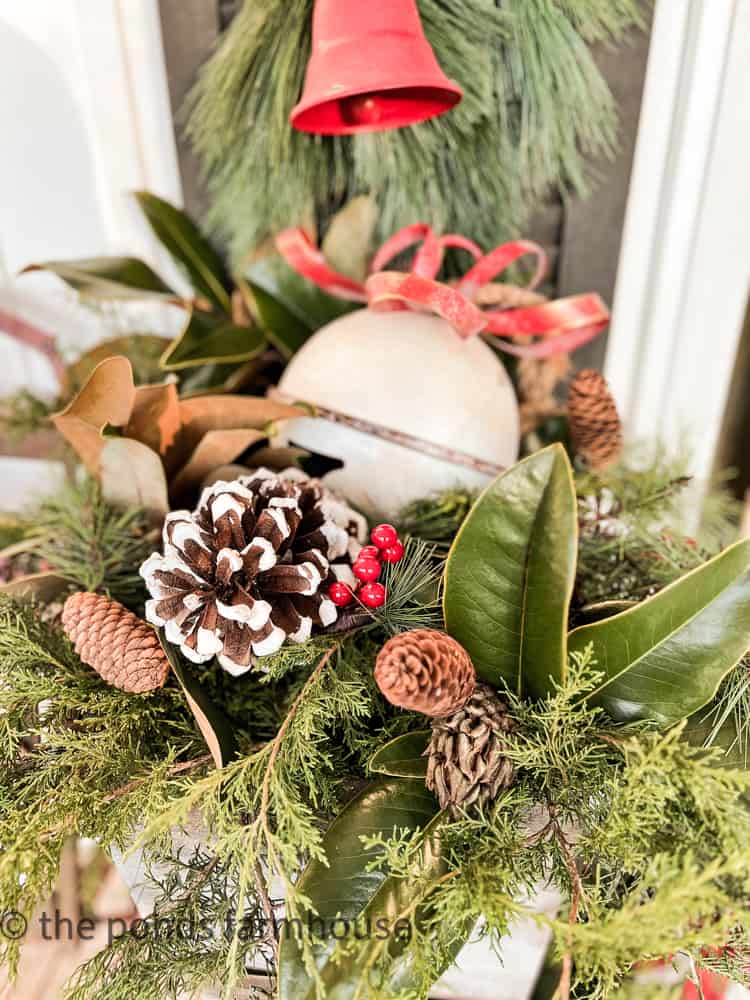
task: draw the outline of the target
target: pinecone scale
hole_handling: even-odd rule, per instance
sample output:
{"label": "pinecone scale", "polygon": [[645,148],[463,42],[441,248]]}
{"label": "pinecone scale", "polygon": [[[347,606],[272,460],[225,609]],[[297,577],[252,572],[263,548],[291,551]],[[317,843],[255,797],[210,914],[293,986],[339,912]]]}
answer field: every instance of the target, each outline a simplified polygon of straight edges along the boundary
{"label": "pinecone scale", "polygon": [[615,463],[622,452],[622,426],[615,402],[604,378],[599,372],[592,369],[585,369],[577,374],[570,385],[568,401],[568,413],[571,438],[576,453],[586,460],[592,468],[602,470]]}
{"label": "pinecone scale", "polygon": [[475,668],[467,651],[453,638],[438,630],[417,629],[393,637],[384,646],[378,655],[375,668],[375,679],[382,693],[392,704],[433,717],[446,716],[458,710],[472,694],[476,680]]}
{"label": "pinecone scale", "polygon": [[72,642],[82,662],[91,667],[109,684],[132,694],[141,694],[163,687],[171,668],[154,629],[116,601],[95,593],[81,592],[70,595],[64,606],[62,616],[63,629]]}
{"label": "pinecone scale", "polygon": [[507,711],[507,703],[488,685],[480,682],[465,705],[451,716],[433,722],[431,740],[426,753],[428,757],[427,787],[436,794],[441,808],[456,812],[494,800],[502,789],[511,786],[514,776],[514,766],[506,754],[509,735],[515,726]]}
{"label": "pinecone scale", "polygon": [[318,483],[295,469],[278,475],[262,468],[251,475],[230,483],[220,481],[205,488],[196,511],[176,511],[167,516],[163,530],[164,554],[155,554],[140,568],[152,598],[146,605],[146,619],[165,630],[166,637],[192,662],[203,663],[217,656],[222,667],[236,676],[246,672],[263,656],[276,652],[286,641],[301,643],[311,637],[313,629],[331,626],[337,619],[337,608],[328,597],[329,584],[339,579],[354,584],[351,561],[358,553],[367,528],[364,519]]}

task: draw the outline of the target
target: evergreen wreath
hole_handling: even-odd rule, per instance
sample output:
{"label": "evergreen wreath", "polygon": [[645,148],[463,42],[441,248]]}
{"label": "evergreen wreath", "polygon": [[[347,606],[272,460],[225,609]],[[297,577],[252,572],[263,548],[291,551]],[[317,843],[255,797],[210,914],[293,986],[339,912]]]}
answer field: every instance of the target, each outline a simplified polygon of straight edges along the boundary
{"label": "evergreen wreath", "polygon": [[461,232],[487,247],[517,234],[540,199],[552,188],[582,193],[589,185],[583,157],[612,154],[616,145],[617,119],[614,101],[589,49],[590,42],[621,39],[626,29],[642,23],[639,0],[461,0],[418,0],[425,32],[445,72],[465,89],[464,101],[447,116],[402,130],[334,139],[305,135],[289,128],[288,115],[300,97],[311,43],[312,0],[247,0],[203,71],[189,102],[187,131],[202,162],[212,198],[208,222],[229,241],[233,259],[238,263],[263,240],[295,220],[306,219],[325,230],[333,213],[354,195],[374,194],[379,204],[378,238],[383,239],[417,219],[429,218],[436,230]]}
{"label": "evergreen wreath", "polygon": [[[750,542],[722,549],[716,529],[728,530],[723,509],[705,539],[686,538],[673,526],[686,476],[662,456],[597,471],[571,467],[562,446],[554,444],[501,474],[479,498],[458,492],[417,501],[400,519],[405,550],[382,570],[389,600],[378,609],[357,608],[303,642],[285,644],[240,678],[210,662],[190,663],[165,633],[159,633],[173,676],[159,689],[139,696],[119,690],[82,662],[60,627],[60,602],[69,589],[89,588],[142,614],[148,594],[134,571],[154,548],[153,512],[121,511],[101,494],[112,485],[94,478],[45,502],[16,532],[43,562],[41,573],[10,583],[0,601],[0,908],[30,914],[53,885],[66,838],[84,834],[119,849],[143,849],[158,898],[148,928],[124,934],[82,968],[67,988],[67,1000],[158,1000],[218,984],[224,996],[293,997],[423,998],[473,933],[501,937],[525,910],[522,898],[548,882],[566,899],[558,916],[538,916],[553,932],[548,964],[558,997],[612,997],[637,963],[685,952],[697,971],[706,967],[748,983],[750,880],[747,672]],[[453,654],[461,658],[465,706],[447,720],[396,708],[378,690],[374,668],[384,642],[403,650],[401,683],[408,683],[410,657],[439,684]],[[346,917],[352,927],[399,926],[389,939],[361,933],[336,941],[319,929]],[[425,784],[451,768],[443,811]],[[290,518],[297,486],[281,492],[275,477],[272,492]],[[215,515],[220,532],[233,531],[228,500]],[[1,957],[15,967],[19,942],[3,941]],[[193,849],[179,849],[179,831],[197,831]],[[452,761],[454,735],[464,731],[470,740]],[[239,481],[218,494],[252,497]],[[65,429],[77,450],[91,443]],[[467,668],[479,674],[473,696]]]}

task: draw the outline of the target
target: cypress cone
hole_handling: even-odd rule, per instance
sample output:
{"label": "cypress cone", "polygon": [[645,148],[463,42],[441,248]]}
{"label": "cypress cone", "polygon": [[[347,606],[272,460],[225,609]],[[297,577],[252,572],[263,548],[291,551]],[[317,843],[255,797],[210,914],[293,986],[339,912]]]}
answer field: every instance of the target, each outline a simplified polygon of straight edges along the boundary
{"label": "cypress cone", "polygon": [[162,687],[166,681],[170,668],[169,662],[161,647],[158,637],[154,629],[116,601],[94,593],[78,592],[68,598],[63,608],[62,619],[64,631],[74,644],[76,651],[83,662],[94,669],[107,683],[121,690],[134,694],[145,693]]}
{"label": "cypress cone", "polygon": [[426,786],[435,793],[442,809],[449,809],[454,813],[471,806],[493,801],[501,790],[511,785],[514,777],[514,766],[505,754],[508,736],[514,725],[507,712],[507,703],[488,685],[480,682],[465,705],[450,717],[433,721],[431,741],[427,750],[428,762]]}
{"label": "cypress cone", "polygon": [[619,458],[622,448],[622,428],[616,405],[603,376],[597,370],[585,369],[578,373],[572,381],[569,389],[568,410],[571,437],[576,453],[585,459],[592,468],[602,470],[615,463]]}
{"label": "cypress cone", "polygon": [[464,705],[474,690],[477,677],[470,656],[460,643],[441,631],[429,629],[417,629],[395,636],[386,642],[377,657],[374,675],[379,688],[388,701],[395,705],[433,717],[451,715]]}

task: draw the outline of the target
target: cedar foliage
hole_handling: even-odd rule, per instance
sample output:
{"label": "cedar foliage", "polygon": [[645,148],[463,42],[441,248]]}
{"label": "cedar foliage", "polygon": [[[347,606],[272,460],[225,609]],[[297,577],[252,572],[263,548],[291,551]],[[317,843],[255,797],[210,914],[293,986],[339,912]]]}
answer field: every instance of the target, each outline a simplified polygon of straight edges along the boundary
{"label": "cedar foliage", "polygon": [[[442,562],[425,541],[408,543],[404,577],[382,614],[355,631],[323,636],[269,658],[267,674],[234,679],[205,665],[194,672],[232,722],[241,752],[221,771],[211,770],[203,741],[176,682],[147,696],[132,697],[109,687],[79,661],[68,641],[29,604],[0,600],[0,909],[31,913],[54,881],[66,836],[80,834],[125,847],[136,837],[152,866],[152,880],[162,895],[155,914],[176,927],[221,927],[224,933],[127,934],[85,966],[69,986],[68,1000],[163,1000],[217,981],[230,997],[258,947],[271,966],[276,952],[272,935],[259,942],[241,931],[267,912],[268,900],[258,866],[272,867],[284,886],[289,918],[308,908],[296,880],[307,859],[322,856],[322,836],[330,820],[367,780],[367,759],[390,738],[425,725],[419,716],[394,710],[384,702],[373,682],[372,667],[383,638],[440,613],[434,593]],[[516,728],[508,752],[519,775],[516,785],[481,813],[461,816],[443,828],[447,869],[441,878],[427,881],[419,868],[420,839],[400,833],[363,846],[380,848],[379,864],[413,888],[406,918],[420,914],[412,929],[418,957],[415,982],[398,996],[403,1000],[422,998],[454,954],[455,934],[485,916],[484,934],[501,935],[524,908],[518,897],[550,876],[566,896],[577,896],[576,920],[552,919],[553,959],[573,952],[575,994],[595,999],[614,996],[633,963],[687,950],[697,966],[716,967],[745,982],[749,946],[742,929],[750,920],[750,815],[743,806],[750,788],[750,772],[715,767],[718,755],[684,740],[682,726],[663,734],[616,728],[584,698],[598,683],[594,650],[574,658],[565,686],[535,705],[508,695]],[[622,468],[608,473],[607,486],[636,530],[618,534],[617,559],[670,548],[662,535],[680,477],[675,467],[659,458],[642,481]],[[414,505],[410,527],[445,544],[469,504],[453,496],[444,503]],[[362,965],[373,976],[362,997],[394,997],[387,980],[388,954],[364,950],[372,943],[349,941],[340,949],[362,949]],[[194,828],[197,817],[212,834],[193,855],[176,854],[174,828]],[[582,543],[581,581],[600,563],[599,539]],[[103,566],[126,540],[114,531],[97,535]],[[582,517],[604,483],[583,475],[579,480]],[[5,941],[0,958],[14,965],[18,944]],[[83,547],[73,556],[87,566],[91,554]],[[665,559],[664,578],[679,568]],[[686,543],[686,557],[703,558]]]}
{"label": "cedar foliage", "polygon": [[612,154],[617,142],[617,117],[613,99],[592,55],[588,43],[621,38],[627,29],[642,22],[640,0],[565,0],[465,0],[460,4],[436,0],[418,0],[424,28],[444,70],[466,90],[463,102],[448,115],[399,131],[335,138],[304,135],[288,127],[288,115],[300,97],[311,43],[312,0],[247,0],[203,71],[189,103],[188,132],[201,159],[212,196],[211,225],[229,239],[237,263],[262,240],[282,228],[316,220],[322,230],[336,209],[354,194],[372,193],[379,199],[379,236],[384,239],[401,226],[426,218],[437,230],[461,232],[488,247],[519,233],[532,209],[551,187],[584,193],[589,181],[583,157]]}

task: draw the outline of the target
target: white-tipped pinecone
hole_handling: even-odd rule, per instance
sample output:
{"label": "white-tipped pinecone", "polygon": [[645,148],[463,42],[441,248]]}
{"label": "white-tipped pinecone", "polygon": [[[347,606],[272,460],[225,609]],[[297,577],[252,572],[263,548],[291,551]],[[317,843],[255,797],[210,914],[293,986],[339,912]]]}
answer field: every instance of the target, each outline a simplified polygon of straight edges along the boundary
{"label": "white-tipped pinecone", "polygon": [[232,483],[218,482],[204,490],[196,512],[179,511],[168,514],[163,529],[164,553],[152,555],[140,569],[153,599],[146,604],[147,620],[165,629],[166,636],[193,662],[206,662],[217,655],[221,666],[237,677],[251,668],[258,658],[276,652],[286,640],[298,643],[308,640],[314,627],[327,627],[337,620],[337,609],[328,596],[329,584],[338,579],[354,584],[350,561],[358,554],[366,532],[366,521],[319,483],[295,469],[277,475],[263,468]]}
{"label": "white-tipped pinecone", "polygon": [[454,812],[494,799],[502,789],[511,785],[514,777],[514,769],[512,763],[505,754],[509,734],[514,723],[507,713],[507,704],[488,684],[478,683],[473,694],[463,707],[451,716],[433,721],[431,742],[426,753],[428,757],[427,787],[435,793],[442,809],[451,808]]}

